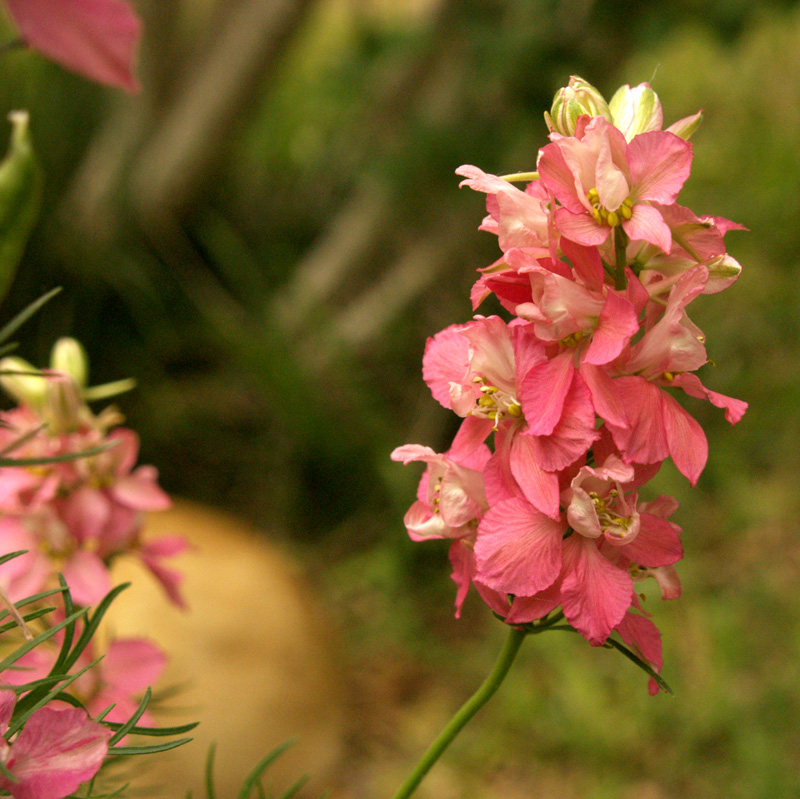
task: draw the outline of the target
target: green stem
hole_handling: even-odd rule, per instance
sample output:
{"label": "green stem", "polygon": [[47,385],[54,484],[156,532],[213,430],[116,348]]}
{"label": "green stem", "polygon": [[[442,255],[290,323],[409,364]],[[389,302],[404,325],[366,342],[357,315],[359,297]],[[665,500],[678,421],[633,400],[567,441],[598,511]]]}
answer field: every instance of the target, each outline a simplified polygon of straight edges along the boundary
{"label": "green stem", "polygon": [[627,264],[626,248],[629,241],[628,237],[621,227],[614,227],[614,234],[615,262],[615,289],[620,290],[624,290],[627,286],[627,279],[625,271]]}
{"label": "green stem", "polygon": [[527,633],[512,627],[508,638],[492,670],[482,684],[453,717],[434,741],[392,799],[406,799],[411,796],[424,777],[456,736],[496,691],[504,680]]}

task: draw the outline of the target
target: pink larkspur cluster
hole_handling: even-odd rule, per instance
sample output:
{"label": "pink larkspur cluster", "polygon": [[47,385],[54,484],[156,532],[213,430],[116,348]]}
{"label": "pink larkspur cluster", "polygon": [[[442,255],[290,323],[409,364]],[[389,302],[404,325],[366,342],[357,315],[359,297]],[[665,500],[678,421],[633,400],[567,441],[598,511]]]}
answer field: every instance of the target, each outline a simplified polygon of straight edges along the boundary
{"label": "pink larkspur cluster", "polygon": [[[699,113],[662,130],[662,107],[650,86],[623,87],[608,104],[591,85],[575,77],[558,95],[549,116],[550,142],[539,151],[537,172],[504,179],[468,165],[457,170],[466,186],[486,194],[488,214],[481,227],[497,236],[503,256],[481,271],[471,293],[474,310],[493,293],[510,318],[476,316],[469,323],[450,326],[427,341],[422,373],[436,400],[464,419],[449,451],[441,454],[419,444],[399,447],[391,455],[396,461],[427,463],[415,501],[404,520],[411,539],[449,538],[458,613],[471,584],[493,611],[512,626],[536,622],[560,607],[567,621],[593,645],[603,645],[613,630],[658,672],[662,664],[660,635],[634,585],[653,576],[666,600],[680,595],[675,564],[682,558],[681,530],[670,518],[678,504],[669,496],[642,500],[638,494],[668,456],[694,486],[706,464],[708,447],[703,429],[675,398],[681,391],[723,409],[729,422],[738,422],[747,404],[706,388],[694,372],[708,362],[703,334],[687,315],[687,306],[700,294],[714,294],[734,283],[741,267],[725,250],[724,233],[742,227],[722,218],[700,217],[675,201],[690,171],[693,152],[686,138],[699,125]],[[529,181],[523,190],[512,185],[518,180]]]}
{"label": "pink larkspur cluster", "polygon": [[[148,465],[137,465],[139,438],[132,430],[116,426],[122,417],[110,407],[96,416],[82,399],[83,388],[75,376],[63,370],[39,373],[20,359],[6,358],[0,370],[0,382],[21,404],[0,414],[0,451],[16,460],[35,461],[31,464],[0,467],[0,554],[26,549],[27,553],[0,566],[0,583],[13,602],[55,585],[58,571],[64,575],[75,603],[84,607],[98,603],[113,587],[108,565],[119,555],[140,557],[174,603],[184,606],[179,588],[181,575],[165,563],[186,548],[186,541],[178,535],[149,540],[141,537],[145,512],[167,509],[172,501],[159,486],[157,469]],[[35,462],[99,449],[94,455],[41,464]],[[70,349],[76,343],[64,338],[54,349],[54,354]]]}

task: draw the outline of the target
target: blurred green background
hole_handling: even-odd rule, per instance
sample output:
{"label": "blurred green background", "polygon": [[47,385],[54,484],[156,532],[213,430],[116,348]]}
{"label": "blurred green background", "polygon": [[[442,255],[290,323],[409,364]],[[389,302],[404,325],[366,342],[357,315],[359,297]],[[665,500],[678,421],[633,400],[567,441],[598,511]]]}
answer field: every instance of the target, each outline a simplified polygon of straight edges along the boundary
{"label": "blurred green background", "polygon": [[677,603],[651,604],[665,641],[665,675],[677,696],[648,697],[645,677],[616,653],[593,649],[575,635],[529,640],[502,693],[455,745],[421,797],[772,798],[800,796],[800,532],[798,523],[800,230],[800,9],[797,2],[522,0],[140,0],[146,28],[139,73],[145,90],[135,98],[93,86],[28,52],[2,54],[0,111],[26,107],[46,177],[44,210],[3,313],[4,319],[54,285],[66,291],[26,328],[20,355],[42,364],[56,336],[73,334],[87,345],[95,383],[132,375],[140,387],[119,402],[143,441],[143,460],[158,465],[168,491],[234,510],[299,554],[345,641],[342,656],[370,699],[353,744],[353,769],[384,761],[375,796],[390,793],[403,769],[485,673],[504,633],[473,595],[456,623],[445,545],[410,543],[401,517],[412,500],[420,470],[389,462],[390,450],[409,441],[446,449],[456,421],[431,398],[419,372],[425,338],[472,315],[467,294],[477,269],[496,259],[496,239],[476,231],[484,212],[484,196],[459,190],[454,168],[468,162],[496,174],[530,169],[547,136],[542,114],[570,74],[581,74],[609,97],[619,84],[649,81],[661,97],[667,124],[703,107],[706,119],[695,137],[694,171],[679,200],[699,213],[730,217],[752,230],[727,236],[728,249],[745,267],[740,281],[723,295],[700,298],[692,307],[716,366],[703,371],[708,387],[752,403],[744,420],[732,430],[716,408],[689,399],[686,404],[709,432],[710,462],[696,490],[667,465],[655,488],[678,497],[687,555],[680,568],[685,593]]}

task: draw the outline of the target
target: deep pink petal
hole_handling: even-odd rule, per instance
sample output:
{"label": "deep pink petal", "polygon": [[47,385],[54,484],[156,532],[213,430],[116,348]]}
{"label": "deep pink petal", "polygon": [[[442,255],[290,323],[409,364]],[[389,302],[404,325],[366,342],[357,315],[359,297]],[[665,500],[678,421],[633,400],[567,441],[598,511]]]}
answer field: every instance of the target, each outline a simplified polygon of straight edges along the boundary
{"label": "deep pink petal", "polygon": [[527,424],[531,433],[535,435],[548,435],[552,433],[562,416],[565,399],[572,384],[575,371],[572,364],[572,351],[566,352],[531,369],[518,387],[518,395]]}
{"label": "deep pink petal", "polygon": [[594,540],[574,534],[564,541],[563,551],[564,567],[564,577],[562,585],[562,608],[568,620],[593,645],[602,645],[612,630],[620,623],[631,604],[633,592],[633,581],[628,573],[613,564],[602,555]]}
{"label": "deep pink petal", "polygon": [[506,622],[510,624],[522,624],[541,619],[561,604],[560,581],[556,581],[554,584],[533,596],[529,597],[518,596],[514,598],[511,608],[506,617]]}
{"label": "deep pink petal", "polygon": [[625,345],[639,329],[639,323],[636,312],[628,300],[620,296],[613,291],[609,291],[604,305],[598,320],[597,326],[592,335],[591,342],[583,358],[586,363],[594,365],[601,365],[606,364],[618,357]]}
{"label": "deep pink petal", "polygon": [[708,453],[708,444],[705,434],[697,421],[692,417],[670,396],[661,392],[664,423],[670,454],[676,466],[689,480],[691,485],[695,485],[706,464]]}
{"label": "deep pink petal", "polygon": [[136,92],[139,86],[133,74],[133,64],[141,27],[139,19],[127,3],[121,0],[7,0],[6,4],[26,43],[60,64],[98,82]]}
{"label": "deep pink petal", "polygon": [[479,525],[475,548],[477,571],[476,577],[491,588],[506,593],[531,596],[551,585],[558,577],[561,567],[561,542],[564,531],[564,526],[538,511],[523,499],[512,499],[490,508]]}
{"label": "deep pink petal", "polygon": [[616,380],[610,377],[604,368],[585,363],[581,363],[580,368],[580,374],[590,391],[593,405],[598,416],[619,428],[625,428],[629,426],[623,405],[616,389]]}
{"label": "deep pink petal", "polygon": [[[525,497],[531,504],[541,512],[554,519],[559,518],[559,494],[558,477],[556,473],[545,470],[539,459],[542,454],[541,448],[533,437],[515,435],[512,441],[509,462],[511,474]],[[505,490],[514,489],[507,485]]]}
{"label": "deep pink petal", "polygon": [[[586,452],[599,437],[595,427],[595,413],[590,392],[580,375],[576,373],[572,389],[567,396],[561,418],[551,434],[547,436],[533,436],[523,433],[515,439],[514,447],[526,444],[530,449],[526,458],[526,463],[533,461],[548,473],[562,470]],[[550,515],[550,511],[534,503],[539,508]],[[520,476],[514,474],[521,486]],[[512,472],[515,467],[512,460]]]}
{"label": "deep pink petal", "polygon": [[675,377],[671,385],[682,388],[687,394],[700,399],[706,399],[716,406],[725,410],[725,418],[730,424],[735,424],[742,418],[748,407],[748,403],[710,390],[703,386],[697,375],[686,373]]}
{"label": "deep pink petal", "polygon": [[671,565],[680,560],[683,555],[683,549],[679,536],[677,526],[663,518],[647,513],[640,513],[640,531],[634,540],[620,548],[621,552],[633,562],[646,567],[655,567]]}
{"label": "deep pink petal", "polygon": [[560,144],[555,142],[542,147],[538,165],[538,169],[542,183],[558,200],[564,207],[577,214],[586,210],[582,202],[578,199],[575,176],[565,160]]}
{"label": "deep pink petal", "polygon": [[626,462],[648,464],[663,461],[670,453],[670,447],[667,439],[662,402],[662,390],[644,378],[630,376],[613,379],[618,398],[622,404],[629,427],[625,428],[618,427],[607,420],[607,424],[613,435],[614,441],[621,452]]}

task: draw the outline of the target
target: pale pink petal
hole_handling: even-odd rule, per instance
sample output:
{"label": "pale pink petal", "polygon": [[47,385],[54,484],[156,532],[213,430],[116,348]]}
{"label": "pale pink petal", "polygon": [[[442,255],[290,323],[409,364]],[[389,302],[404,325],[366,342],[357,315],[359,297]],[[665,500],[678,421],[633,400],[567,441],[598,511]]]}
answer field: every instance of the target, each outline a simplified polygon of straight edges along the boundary
{"label": "pale pink petal", "polygon": [[477,571],[476,577],[491,588],[501,592],[531,596],[551,585],[557,579],[561,566],[561,542],[564,531],[564,526],[538,511],[525,500],[512,499],[490,508],[479,525],[475,548]]}
{"label": "pale pink petal", "polygon": [[436,400],[446,408],[451,408],[450,387],[451,382],[461,383],[469,372],[469,342],[461,333],[462,325],[451,325],[427,340],[423,361],[423,377]]}
{"label": "pale pink petal", "polygon": [[564,207],[559,207],[554,214],[554,223],[557,229],[564,237],[584,246],[598,246],[602,244],[608,239],[611,228],[606,225],[599,225],[588,212],[575,213]]}
{"label": "pale pink petal", "polygon": [[631,218],[623,221],[622,225],[625,232],[632,241],[646,241],[661,249],[665,253],[669,254],[672,247],[672,235],[670,229],[657,209],[644,203],[637,203],[633,206]]}
{"label": "pale pink petal", "polygon": [[455,540],[449,550],[449,557],[452,568],[451,579],[456,583],[457,589],[455,603],[455,617],[460,618],[462,608],[472,581],[472,575],[474,571],[474,556],[471,549],[464,545],[460,540]]}
{"label": "pale pink petal", "polygon": [[61,515],[72,535],[81,543],[99,540],[109,520],[111,513],[111,507],[108,497],[101,491],[88,485],[82,485],[68,495],[64,501],[61,510]]}
{"label": "pale pink petal", "polygon": [[562,598],[562,608],[567,619],[589,642],[596,646],[604,643],[611,631],[620,623],[631,604],[633,592],[633,581],[628,573],[613,564],[602,555],[594,540],[578,535],[572,535],[563,542],[564,575],[561,592]]}
{"label": "pale pink petal", "polygon": [[638,200],[651,200],[666,204],[673,203],[690,173],[692,157],[692,149],[689,143],[671,133],[660,131],[652,131],[635,136],[629,144],[627,149],[628,161],[634,186],[634,198]]}
{"label": "pale pink petal", "polygon": [[121,0],[7,0],[6,4],[26,43],[60,64],[98,82],[123,88],[131,92],[137,91],[139,86],[133,74],[133,63],[138,40],[141,32],[141,23],[129,5]]}
{"label": "pale pink petal", "polygon": [[586,211],[585,206],[578,197],[575,176],[565,160],[561,143],[553,143],[541,148],[538,169],[542,183],[558,200],[564,207],[575,214],[580,214]]}
{"label": "pale pink petal", "polygon": [[73,599],[76,604],[82,606],[89,606],[97,604],[112,588],[112,583],[107,567],[95,553],[87,550],[78,550],[71,555],[62,568],[63,575],[69,587]]}
{"label": "pale pink petal", "polygon": [[103,682],[117,691],[128,696],[143,693],[148,686],[152,686],[160,678],[167,664],[167,655],[157,646],[148,640],[133,638],[125,638],[112,641],[101,664]]}
{"label": "pale pink petal", "polygon": [[143,465],[127,476],[121,477],[110,487],[109,491],[116,500],[122,504],[133,509],[155,511],[168,509],[172,503],[170,497],[157,485],[158,473],[155,467]]}
{"label": "pale pink petal", "polygon": [[606,421],[613,435],[614,441],[628,463],[654,463],[662,461],[670,454],[670,448],[665,427],[661,389],[643,378],[631,376],[617,378],[613,381],[619,400],[622,402],[629,428],[621,428]]}
{"label": "pale pink petal", "polygon": [[140,552],[142,560],[161,585],[170,600],[180,608],[186,609],[186,604],[180,592],[180,586],[184,576],[182,572],[164,566],[161,560],[178,554],[188,548],[188,543],[179,536],[165,536],[144,544]]}

